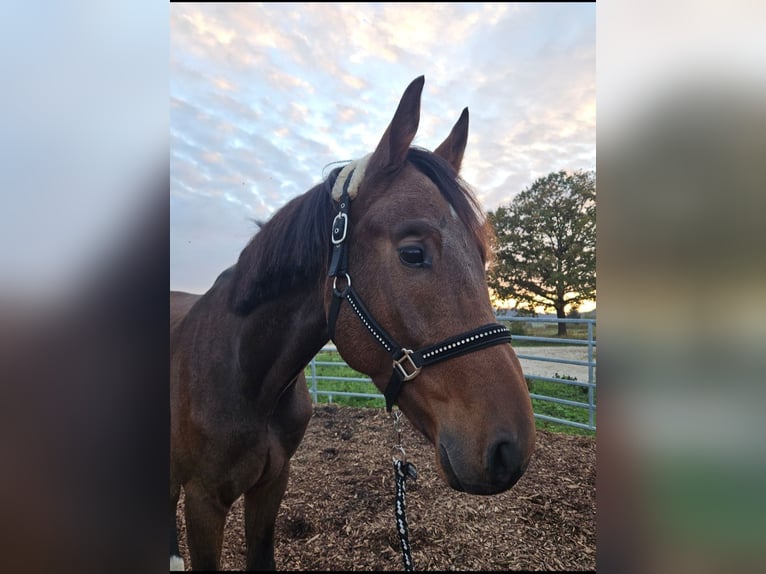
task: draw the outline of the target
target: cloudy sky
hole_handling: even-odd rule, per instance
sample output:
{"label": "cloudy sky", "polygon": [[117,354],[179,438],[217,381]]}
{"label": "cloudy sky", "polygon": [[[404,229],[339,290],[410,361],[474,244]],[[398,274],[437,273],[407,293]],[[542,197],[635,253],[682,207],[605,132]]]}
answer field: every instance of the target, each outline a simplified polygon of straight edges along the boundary
{"label": "cloudy sky", "polygon": [[444,139],[464,107],[469,107],[470,129],[462,176],[471,184],[486,210],[505,204],[537,178],[558,170],[595,169],[596,156],[595,4],[479,4],[455,3],[443,4],[200,4],[176,3],[170,4],[170,35],[171,289],[203,293],[222,270],[235,262],[242,248],[257,229],[252,219],[262,220],[324,178],[332,162],[354,159],[372,151],[389,122],[405,88],[416,76],[425,75],[419,132],[413,144],[432,149]]}

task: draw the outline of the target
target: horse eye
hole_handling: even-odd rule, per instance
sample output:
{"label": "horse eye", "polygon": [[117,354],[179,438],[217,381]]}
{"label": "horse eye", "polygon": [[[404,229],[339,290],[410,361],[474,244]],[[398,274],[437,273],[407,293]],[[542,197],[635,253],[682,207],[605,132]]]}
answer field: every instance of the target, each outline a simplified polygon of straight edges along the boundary
{"label": "horse eye", "polygon": [[404,247],[399,249],[399,258],[405,265],[418,267],[424,265],[424,253],[421,247]]}

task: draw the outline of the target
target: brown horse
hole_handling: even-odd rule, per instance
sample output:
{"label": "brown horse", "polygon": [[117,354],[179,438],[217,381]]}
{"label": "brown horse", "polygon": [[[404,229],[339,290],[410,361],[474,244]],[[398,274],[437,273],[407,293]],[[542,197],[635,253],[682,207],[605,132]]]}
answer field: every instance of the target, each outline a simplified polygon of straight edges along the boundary
{"label": "brown horse", "polygon": [[434,446],[441,477],[455,490],[488,496],[511,488],[526,469],[534,447],[535,427],[528,389],[506,327],[494,323],[485,274],[489,251],[490,231],[474,196],[458,176],[468,134],[467,107],[444,142],[433,152],[410,146],[418,128],[423,76],[410,83],[376,149],[367,158],[333,170],[324,182],[286,204],[254,235],[234,266],[224,271],[203,296],[171,291],[171,460],[170,481],[171,565],[178,556],[176,505],[183,485],[188,546],[193,569],[218,569],[226,515],[236,499],[244,493],[248,569],[274,569],[274,532],[276,517],[287,485],[290,459],[298,447],[313,411],[302,370],[331,337],[347,364],[368,375],[385,395],[389,411],[394,403]]}

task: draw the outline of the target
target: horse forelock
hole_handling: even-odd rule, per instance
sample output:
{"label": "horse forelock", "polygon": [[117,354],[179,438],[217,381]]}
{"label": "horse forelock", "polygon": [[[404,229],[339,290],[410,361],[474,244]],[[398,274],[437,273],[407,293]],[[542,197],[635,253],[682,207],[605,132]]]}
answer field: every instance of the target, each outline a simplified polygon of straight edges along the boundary
{"label": "horse forelock", "polygon": [[[302,195],[291,200],[264,224],[241,253],[235,268],[229,299],[232,310],[239,314],[247,314],[258,304],[274,299],[282,293],[308,281],[320,280],[328,270],[330,250],[330,224],[335,212],[334,197],[347,178],[352,177],[348,190],[358,191],[369,155],[343,166],[333,169],[324,181]],[[457,216],[465,225],[479,249],[482,259],[486,263],[490,255],[491,230],[472,191],[446,160],[427,150],[411,146],[406,159],[434,183]]]}
{"label": "horse forelock", "polygon": [[438,155],[424,149],[416,147],[411,147],[408,153],[407,159],[434,183],[459,219],[464,223],[479,249],[483,262],[487,263],[491,255],[492,231],[478,201],[468,184],[462,180],[449,163]]}
{"label": "horse forelock", "polygon": [[[440,156],[426,149],[411,145],[408,151],[407,160],[434,183],[448,203],[452,214],[464,223],[472,236],[479,250],[483,262],[487,263],[492,254],[491,245],[493,238],[493,232],[479,203],[470,187],[457,173],[449,162]],[[346,179],[351,178],[348,187],[349,196],[353,200],[358,194],[371,153],[359,159],[352,161],[341,169],[334,184],[330,184],[333,200],[339,201]]]}

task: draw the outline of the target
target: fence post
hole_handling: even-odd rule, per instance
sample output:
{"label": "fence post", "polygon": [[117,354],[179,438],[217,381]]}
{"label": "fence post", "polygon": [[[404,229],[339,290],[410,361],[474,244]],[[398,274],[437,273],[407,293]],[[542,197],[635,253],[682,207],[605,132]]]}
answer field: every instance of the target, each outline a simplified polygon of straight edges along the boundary
{"label": "fence post", "polygon": [[316,355],[311,361],[311,381],[312,379],[311,385],[313,400],[314,404],[318,403],[318,394],[316,366]]}
{"label": "fence post", "polygon": [[593,385],[595,381],[593,359],[593,322],[589,320],[587,324],[588,328],[588,381],[589,385],[588,390],[589,418],[589,423],[590,427],[594,428],[594,389]]}

